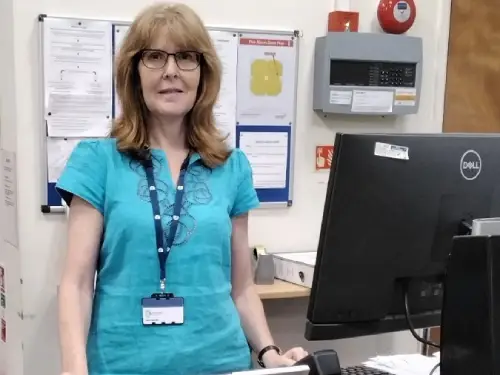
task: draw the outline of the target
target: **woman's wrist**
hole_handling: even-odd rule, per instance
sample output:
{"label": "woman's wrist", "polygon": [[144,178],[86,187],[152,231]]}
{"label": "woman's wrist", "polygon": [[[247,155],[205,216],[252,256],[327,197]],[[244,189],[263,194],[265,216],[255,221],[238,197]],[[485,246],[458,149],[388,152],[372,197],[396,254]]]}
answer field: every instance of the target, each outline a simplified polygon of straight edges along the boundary
{"label": "woman's wrist", "polygon": [[260,350],[257,354],[257,360],[258,364],[262,367],[267,367],[266,363],[272,362],[273,358],[279,357],[281,354],[281,349],[277,346],[273,344],[269,345],[268,345]]}

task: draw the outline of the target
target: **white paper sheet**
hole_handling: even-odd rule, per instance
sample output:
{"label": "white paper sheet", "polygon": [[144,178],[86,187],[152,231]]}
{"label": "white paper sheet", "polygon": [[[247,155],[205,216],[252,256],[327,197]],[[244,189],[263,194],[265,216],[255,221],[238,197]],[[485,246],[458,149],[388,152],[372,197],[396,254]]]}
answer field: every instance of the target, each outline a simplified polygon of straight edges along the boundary
{"label": "white paper sheet", "polygon": [[220,93],[214,111],[217,127],[224,135],[228,135],[227,142],[230,147],[235,147],[236,139],[236,109],[237,87],[238,44],[238,36],[235,32],[217,31],[209,31],[210,35],[222,65],[222,80]]}
{"label": "white paper sheet", "polygon": [[287,125],[292,123],[295,105],[296,71],[296,40],[290,36],[283,36],[256,34],[243,34],[239,39],[238,57],[237,114],[237,121],[239,125]]}
{"label": "white paper sheet", "polygon": [[[114,27],[113,37],[114,39],[113,48],[113,52],[115,59],[118,54],[124,39],[125,38],[129,28],[129,26],[123,25],[117,26]],[[119,99],[116,94],[116,86],[114,86],[115,93],[114,96],[114,118],[116,118],[120,115],[121,111],[121,105]]]}
{"label": "white paper sheet", "polygon": [[288,133],[284,132],[240,132],[240,148],[247,156],[251,165],[253,173],[253,182],[256,189],[269,189],[276,188],[281,189],[286,187],[286,181],[288,146]]}
{"label": "white paper sheet", "polygon": [[48,182],[53,183],[57,182],[62,172],[66,165],[67,161],[73,150],[80,141],[80,139],[76,138],[65,139],[63,138],[48,138],[47,141],[48,169]]}
{"label": "white paper sheet", "polygon": [[393,109],[393,105],[394,93],[391,91],[382,91],[360,90],[354,90],[353,94],[351,112],[364,112],[387,113],[391,113]]}
{"label": "white paper sheet", "polygon": [[343,105],[350,105],[352,101],[352,96],[353,92],[351,91],[350,91],[331,90],[330,93],[329,98],[329,102],[330,104]]}
{"label": "white paper sheet", "polygon": [[[366,366],[397,375],[428,375],[431,371],[439,362],[439,358],[433,357],[427,357],[420,354],[409,354],[407,355],[379,356],[371,358],[363,364]],[[440,375],[440,369],[438,368],[434,371],[433,375]]]}
{"label": "white paper sheet", "polygon": [[14,152],[2,150],[2,177],[3,199],[3,208],[1,211],[1,226],[2,236],[4,240],[16,248],[18,247],[17,206],[17,175],[16,156]]}
{"label": "white paper sheet", "polygon": [[112,62],[111,39],[111,27],[110,22],[68,19],[58,19],[46,18],[44,22],[44,87],[46,100],[44,104],[49,137],[99,137],[106,136],[110,130],[112,111]]}
{"label": "white paper sheet", "polygon": [[233,372],[229,374],[223,374],[226,375],[308,375],[311,369],[306,365],[294,365],[296,366],[287,367],[263,369],[255,369],[243,371]]}
{"label": "white paper sheet", "polygon": [[114,35],[113,33],[114,41],[114,52],[115,56],[116,56],[125,38],[130,27],[131,26],[125,25],[118,25],[114,26]]}

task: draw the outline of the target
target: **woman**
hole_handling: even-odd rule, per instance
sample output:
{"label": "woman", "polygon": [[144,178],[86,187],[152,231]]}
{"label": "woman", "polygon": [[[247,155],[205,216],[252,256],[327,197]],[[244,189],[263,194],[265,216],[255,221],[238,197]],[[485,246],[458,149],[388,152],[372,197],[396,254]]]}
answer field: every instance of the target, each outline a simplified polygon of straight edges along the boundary
{"label": "woman", "polygon": [[[275,347],[267,325],[261,302],[253,286],[248,244],[248,212],[258,204],[248,160],[240,150],[227,150],[223,140],[217,133],[212,112],[220,88],[221,66],[206,29],[197,15],[188,6],[157,4],[146,9],[136,19],[122,45],[116,66],[116,85],[123,112],[113,126],[110,139],[83,141],[75,148],[57,185],[58,191],[71,208],[69,218],[68,253],[60,287],[60,323],[63,371],[76,375],[159,374],[214,374],[248,369],[252,364],[248,342],[266,367],[289,366],[306,354],[301,348],[295,348],[283,354]],[[89,330],[84,328],[88,317],[91,321]],[[94,275],[97,270],[97,276],[94,296]]]}

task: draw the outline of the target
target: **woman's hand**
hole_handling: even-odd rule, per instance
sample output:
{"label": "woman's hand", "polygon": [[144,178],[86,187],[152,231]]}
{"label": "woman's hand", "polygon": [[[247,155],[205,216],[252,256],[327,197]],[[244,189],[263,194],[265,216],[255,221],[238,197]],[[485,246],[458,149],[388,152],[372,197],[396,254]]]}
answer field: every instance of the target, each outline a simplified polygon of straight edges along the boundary
{"label": "woman's hand", "polygon": [[307,356],[308,354],[303,348],[299,347],[295,347],[282,354],[281,355],[274,351],[269,351],[263,355],[262,360],[266,368],[270,368],[285,367],[293,366],[296,362]]}

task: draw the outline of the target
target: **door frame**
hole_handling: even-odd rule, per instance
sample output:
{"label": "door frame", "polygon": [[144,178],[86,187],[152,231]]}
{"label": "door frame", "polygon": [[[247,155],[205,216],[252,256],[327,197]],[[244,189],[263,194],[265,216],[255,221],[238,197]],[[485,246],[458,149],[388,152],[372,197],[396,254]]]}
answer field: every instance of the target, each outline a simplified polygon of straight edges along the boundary
{"label": "door frame", "polygon": [[436,40],[434,54],[434,62],[433,66],[427,64],[427,72],[431,67],[435,73],[434,82],[434,102],[431,119],[435,124],[437,129],[443,130],[445,95],[449,38],[450,32],[451,10],[451,0],[439,0],[435,2],[437,7],[437,20],[433,34],[436,35]]}

